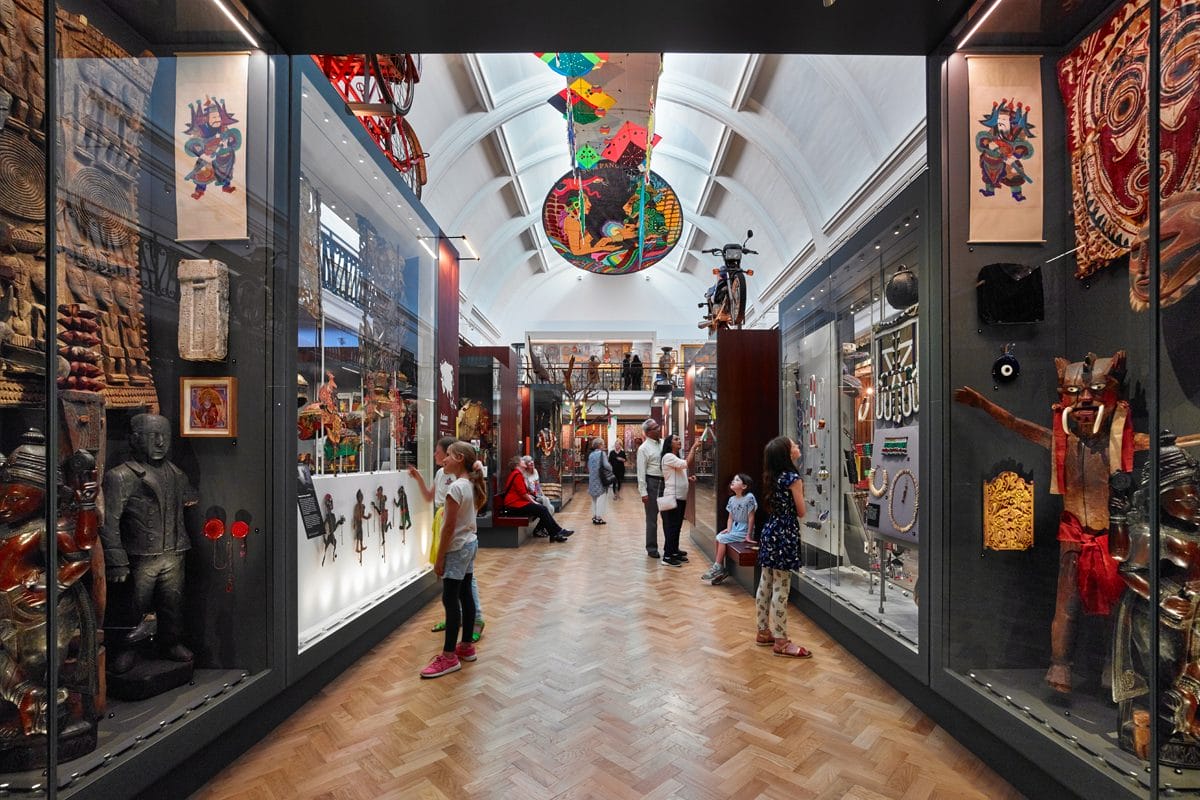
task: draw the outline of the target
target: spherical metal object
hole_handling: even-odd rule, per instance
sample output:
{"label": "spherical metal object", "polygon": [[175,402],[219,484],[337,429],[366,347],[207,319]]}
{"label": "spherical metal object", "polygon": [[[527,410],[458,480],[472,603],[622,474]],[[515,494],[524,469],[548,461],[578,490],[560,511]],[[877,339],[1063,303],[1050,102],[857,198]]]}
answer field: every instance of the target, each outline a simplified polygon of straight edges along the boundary
{"label": "spherical metal object", "polygon": [[890,306],[897,310],[903,310],[910,307],[918,302],[918,284],[916,275],[907,265],[901,264],[896,271],[888,281],[885,288],[885,296]]}

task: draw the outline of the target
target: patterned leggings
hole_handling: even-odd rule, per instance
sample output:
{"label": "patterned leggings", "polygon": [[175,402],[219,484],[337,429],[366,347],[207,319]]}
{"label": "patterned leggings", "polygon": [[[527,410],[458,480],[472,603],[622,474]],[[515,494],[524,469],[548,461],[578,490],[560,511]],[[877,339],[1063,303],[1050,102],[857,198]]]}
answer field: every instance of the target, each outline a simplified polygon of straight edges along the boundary
{"label": "patterned leggings", "polygon": [[790,591],[791,572],[786,570],[763,567],[756,595],[757,628],[761,631],[770,630],[776,639],[787,639],[787,613]]}

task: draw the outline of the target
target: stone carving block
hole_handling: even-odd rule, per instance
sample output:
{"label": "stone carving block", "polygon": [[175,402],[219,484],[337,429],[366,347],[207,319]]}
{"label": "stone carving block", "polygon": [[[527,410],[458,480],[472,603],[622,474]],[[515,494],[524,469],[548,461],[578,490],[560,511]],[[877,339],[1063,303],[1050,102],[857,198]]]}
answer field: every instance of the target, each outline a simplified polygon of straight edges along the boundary
{"label": "stone carving block", "polygon": [[185,360],[200,361],[224,361],[228,348],[229,309],[228,305],[229,273],[227,265],[220,261],[207,259],[182,259],[177,267],[180,290],[180,302],[178,336],[179,356]]}

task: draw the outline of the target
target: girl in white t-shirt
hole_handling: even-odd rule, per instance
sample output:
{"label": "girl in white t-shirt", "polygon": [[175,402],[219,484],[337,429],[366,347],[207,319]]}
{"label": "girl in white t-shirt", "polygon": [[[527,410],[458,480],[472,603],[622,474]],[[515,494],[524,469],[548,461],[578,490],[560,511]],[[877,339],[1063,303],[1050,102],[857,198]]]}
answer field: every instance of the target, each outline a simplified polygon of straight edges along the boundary
{"label": "girl in white t-shirt", "polygon": [[[454,478],[446,492],[444,517],[438,550],[434,564],[435,573],[443,579],[443,604],[446,614],[444,649],[421,672],[422,678],[434,678],[461,669],[461,661],[474,661],[476,657],[471,631],[463,622],[475,618],[475,605],[470,586],[474,576],[474,564],[477,548],[476,515],[486,502],[488,492],[474,446],[461,441],[456,441],[449,445],[442,469]],[[458,642],[460,627],[462,631],[462,641]]]}
{"label": "girl in white t-shirt", "polygon": [[[417,483],[426,501],[433,503],[435,508],[432,526],[431,544],[428,553],[429,564],[435,564],[439,547],[440,535],[444,520],[446,493],[454,478],[444,470],[443,465],[449,446],[457,440],[451,436],[444,436],[437,441],[433,455],[434,462],[438,469],[434,477],[432,487],[426,484],[423,476],[416,467],[409,467],[408,472]],[[475,606],[475,618],[472,638],[475,643],[480,640],[485,626],[484,614],[476,581],[474,577],[470,583]],[[432,632],[441,632],[445,630],[446,624],[444,619],[432,626]]]}

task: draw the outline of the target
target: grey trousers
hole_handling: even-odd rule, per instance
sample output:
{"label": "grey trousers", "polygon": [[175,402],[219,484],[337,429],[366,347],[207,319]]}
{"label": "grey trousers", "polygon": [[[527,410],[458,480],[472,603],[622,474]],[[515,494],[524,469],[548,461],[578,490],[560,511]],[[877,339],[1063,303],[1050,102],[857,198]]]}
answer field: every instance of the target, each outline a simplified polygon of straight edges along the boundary
{"label": "grey trousers", "polygon": [[646,482],[648,499],[645,505],[646,534],[645,543],[646,550],[658,550],[657,534],[659,513],[656,498],[663,492],[663,478],[659,476],[646,476]]}
{"label": "grey trousers", "polygon": [[167,646],[177,643],[182,639],[183,623],[184,552],[174,552],[155,555],[131,556],[131,575],[137,609],[140,616],[154,610],[157,615],[157,637],[160,644]]}

